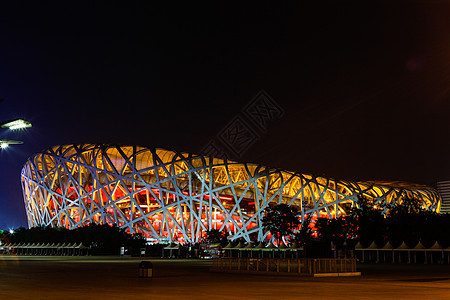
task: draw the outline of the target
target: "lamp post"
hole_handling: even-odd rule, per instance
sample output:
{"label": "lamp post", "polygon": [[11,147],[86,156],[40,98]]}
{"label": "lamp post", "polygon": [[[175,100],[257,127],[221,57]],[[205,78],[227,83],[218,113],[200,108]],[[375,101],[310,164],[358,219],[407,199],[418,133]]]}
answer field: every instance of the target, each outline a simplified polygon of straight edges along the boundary
{"label": "lamp post", "polygon": [[[32,125],[29,121],[19,118],[15,119],[0,122],[0,128],[5,128],[11,130],[17,130],[32,127]],[[7,148],[9,145],[14,144],[23,144],[23,142],[21,141],[9,140],[4,140],[0,139],[0,150],[3,149]],[[0,98],[0,103],[4,101]]]}

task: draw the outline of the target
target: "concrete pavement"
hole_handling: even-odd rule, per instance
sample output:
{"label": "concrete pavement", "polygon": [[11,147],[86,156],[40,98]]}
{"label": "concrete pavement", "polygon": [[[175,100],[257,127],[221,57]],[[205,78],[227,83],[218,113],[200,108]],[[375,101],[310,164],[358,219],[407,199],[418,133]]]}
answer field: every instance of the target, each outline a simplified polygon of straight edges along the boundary
{"label": "concrete pavement", "polygon": [[285,276],[216,273],[208,272],[212,261],[194,260],[176,260],[144,258],[153,262],[154,270],[154,278],[138,278],[138,265],[142,258],[102,257],[26,257],[0,256],[0,299],[157,299],[243,299],[300,299],[304,298],[325,299],[392,299],[402,297],[413,299],[450,299],[450,265],[360,265],[358,270],[364,272],[361,277],[318,278]]}

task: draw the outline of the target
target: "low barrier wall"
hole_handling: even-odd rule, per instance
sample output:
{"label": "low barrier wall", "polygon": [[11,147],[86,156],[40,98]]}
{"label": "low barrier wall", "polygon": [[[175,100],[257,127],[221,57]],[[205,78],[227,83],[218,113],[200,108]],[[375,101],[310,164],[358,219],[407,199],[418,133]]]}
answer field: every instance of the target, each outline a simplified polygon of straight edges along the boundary
{"label": "low barrier wall", "polygon": [[299,259],[293,258],[218,258],[213,260],[213,265],[212,269],[215,271],[221,271],[225,272],[230,271],[253,272],[265,272],[288,273],[300,275],[312,275],[322,273],[352,273],[356,272],[356,259],[334,259],[322,258],[318,259],[302,258]]}

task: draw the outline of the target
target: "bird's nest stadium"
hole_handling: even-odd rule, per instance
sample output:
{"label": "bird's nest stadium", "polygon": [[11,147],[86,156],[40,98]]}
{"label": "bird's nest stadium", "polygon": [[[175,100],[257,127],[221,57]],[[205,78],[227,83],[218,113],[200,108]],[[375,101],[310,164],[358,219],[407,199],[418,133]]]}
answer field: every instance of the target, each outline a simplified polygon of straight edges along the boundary
{"label": "bird's nest stadium", "polygon": [[407,197],[420,200],[424,209],[439,212],[441,200],[439,194],[433,189],[426,186],[399,182],[357,182],[341,181],[272,168],[252,163],[242,163],[186,153],[145,147],[96,144],[74,144],[53,147],[36,154],[27,161],[22,170],[21,180],[29,226],[62,226],[70,229],[93,222],[101,224],[116,224],[132,233],[143,233],[147,238],[184,243],[189,242],[199,242],[207,230],[216,229],[226,232],[229,239],[268,240],[268,233],[260,226],[266,206],[284,203],[293,206],[302,214],[312,214],[319,217],[335,218],[349,213],[362,196],[374,205],[401,203]]}

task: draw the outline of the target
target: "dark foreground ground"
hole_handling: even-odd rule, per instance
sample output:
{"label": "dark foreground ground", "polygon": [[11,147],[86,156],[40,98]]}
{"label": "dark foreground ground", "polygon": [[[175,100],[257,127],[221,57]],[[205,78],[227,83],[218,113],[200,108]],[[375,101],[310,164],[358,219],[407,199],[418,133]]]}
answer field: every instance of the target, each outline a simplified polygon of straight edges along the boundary
{"label": "dark foreground ground", "polygon": [[0,299],[156,299],[300,299],[304,298],[325,299],[372,299],[376,298],[391,299],[450,299],[450,265],[359,265],[357,269],[363,273],[362,277],[321,278],[215,273],[208,272],[212,262],[197,260],[172,260],[150,259],[154,265],[154,278],[138,278],[138,265],[141,259],[137,258],[102,257],[17,257],[0,255]]}

